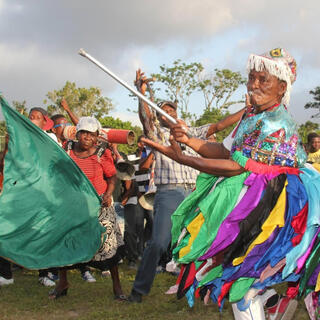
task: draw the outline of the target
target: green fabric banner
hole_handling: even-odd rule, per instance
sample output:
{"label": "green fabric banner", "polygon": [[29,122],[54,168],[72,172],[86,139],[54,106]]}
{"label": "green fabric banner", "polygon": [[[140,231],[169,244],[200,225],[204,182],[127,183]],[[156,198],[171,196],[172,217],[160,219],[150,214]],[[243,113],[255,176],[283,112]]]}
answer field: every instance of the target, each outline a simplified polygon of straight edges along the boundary
{"label": "green fabric banner", "polygon": [[204,173],[200,173],[197,178],[196,185],[196,189],[187,197],[184,200],[178,207],[171,217],[172,225],[171,236],[172,234],[172,244],[176,243],[180,235],[182,229],[188,225],[195,217],[195,216],[199,214],[199,210],[196,210],[198,204],[208,193],[215,183],[217,181],[218,177]]}
{"label": "green fabric banner", "polygon": [[318,242],[320,238],[320,234],[318,234],[317,239],[318,237],[316,244],[313,248],[310,255],[307,260],[305,264],[305,271],[300,281],[299,288],[299,295],[301,296],[304,292],[305,288],[308,288],[307,284],[309,279],[318,265],[320,260],[320,242]]}
{"label": "green fabric banner", "polygon": [[250,288],[256,279],[255,278],[251,278],[243,277],[235,281],[232,286],[229,293],[229,302],[235,302],[239,301],[243,298]]}
{"label": "green fabric banner", "polygon": [[91,260],[100,246],[104,229],[98,221],[100,199],[89,180],[61,147],[57,144],[43,131],[36,126],[29,120],[11,108],[5,100],[0,95],[0,101],[9,134],[9,146],[4,165],[4,180],[3,191],[0,197],[0,255],[18,264],[30,269],[39,269],[57,266],[63,266]]}
{"label": "green fabric banner", "polygon": [[[191,262],[203,255],[210,247],[217,234],[219,227],[225,219],[232,211],[237,201],[245,180],[250,174],[250,172],[244,172],[244,173],[222,180],[215,188],[214,192],[209,192],[211,188],[207,188],[207,185],[204,185],[204,188],[199,190],[200,194],[204,192],[199,198],[191,198],[192,194],[184,200],[173,215],[172,219],[173,225],[172,230],[174,230],[174,225],[176,222],[173,218],[178,214],[182,216],[183,212],[182,209],[185,202],[189,200],[200,201],[194,203],[194,207],[199,207],[204,219],[204,221],[191,246],[189,252],[182,257],[178,259],[179,263],[183,263],[186,264]],[[177,257],[178,251],[182,249],[182,246],[186,245],[186,241],[182,241],[173,251],[174,256]],[[185,212],[186,218],[189,222],[188,216],[189,212]],[[213,179],[218,179],[213,176],[212,175]],[[186,239],[189,235],[187,233]]]}

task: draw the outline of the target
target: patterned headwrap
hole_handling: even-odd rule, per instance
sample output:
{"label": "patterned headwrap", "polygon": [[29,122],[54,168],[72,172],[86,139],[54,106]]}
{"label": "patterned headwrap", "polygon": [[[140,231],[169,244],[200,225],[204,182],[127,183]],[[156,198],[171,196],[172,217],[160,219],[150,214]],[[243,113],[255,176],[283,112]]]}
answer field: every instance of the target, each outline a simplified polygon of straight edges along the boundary
{"label": "patterned headwrap", "polygon": [[280,80],[286,81],[287,85],[287,90],[283,97],[282,102],[283,104],[288,105],[290,100],[290,96],[291,90],[292,85],[296,79],[296,61],[285,49],[281,48],[277,48],[265,53],[259,55],[251,54],[248,60],[247,69],[248,75],[251,70],[262,71],[266,71],[275,76]]}

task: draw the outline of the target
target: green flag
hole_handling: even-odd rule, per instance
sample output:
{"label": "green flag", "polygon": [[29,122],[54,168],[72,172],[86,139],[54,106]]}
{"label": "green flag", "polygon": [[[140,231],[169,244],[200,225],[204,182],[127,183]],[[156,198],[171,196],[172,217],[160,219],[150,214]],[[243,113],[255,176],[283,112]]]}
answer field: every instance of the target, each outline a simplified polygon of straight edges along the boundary
{"label": "green flag", "polygon": [[46,134],[29,120],[11,108],[1,95],[0,102],[5,119],[9,136],[9,145],[4,164],[4,178],[3,191],[0,197],[0,255],[18,264],[30,269],[39,269],[57,266],[63,266],[91,260],[100,246],[104,229],[98,221],[100,199],[91,183],[79,168],[61,147]]}

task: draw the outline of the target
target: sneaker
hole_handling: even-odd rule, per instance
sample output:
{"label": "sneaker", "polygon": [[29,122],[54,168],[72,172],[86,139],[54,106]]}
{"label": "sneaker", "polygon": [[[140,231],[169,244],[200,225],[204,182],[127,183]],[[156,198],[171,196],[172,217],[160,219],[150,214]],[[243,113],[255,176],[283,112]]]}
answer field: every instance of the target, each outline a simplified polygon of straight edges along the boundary
{"label": "sneaker", "polygon": [[109,270],[105,270],[107,271],[102,271],[101,275],[102,273],[102,277],[106,277],[111,276],[111,274]]}
{"label": "sneaker", "polygon": [[55,282],[49,279],[50,278],[46,276],[44,277],[39,277],[38,282],[39,280],[39,283],[47,287],[51,286],[55,286]]}
{"label": "sneaker", "polygon": [[96,280],[89,271],[87,271],[82,274],[82,278],[84,281],[92,283],[92,282],[96,282]]}
{"label": "sneaker", "polygon": [[130,296],[128,297],[128,301],[132,303],[141,303],[142,301],[142,294],[139,293],[133,289],[132,290]]}
{"label": "sneaker", "polygon": [[9,279],[7,279],[3,277],[0,276],[0,286],[5,285],[13,284],[14,283],[14,279],[13,278]]}
{"label": "sneaker", "polygon": [[293,317],[298,304],[297,300],[285,296],[280,298],[277,304],[271,307],[267,308],[267,312],[268,320],[291,320]]}
{"label": "sneaker", "polygon": [[59,280],[59,279],[58,275],[51,273],[53,272],[48,272],[48,278],[53,281],[55,281]]}
{"label": "sneaker", "polygon": [[156,274],[164,273],[166,271],[165,268],[164,268],[161,266],[157,266],[156,270]]}
{"label": "sneaker", "polygon": [[135,261],[129,261],[128,264],[128,268],[131,269],[137,270],[137,265]]}

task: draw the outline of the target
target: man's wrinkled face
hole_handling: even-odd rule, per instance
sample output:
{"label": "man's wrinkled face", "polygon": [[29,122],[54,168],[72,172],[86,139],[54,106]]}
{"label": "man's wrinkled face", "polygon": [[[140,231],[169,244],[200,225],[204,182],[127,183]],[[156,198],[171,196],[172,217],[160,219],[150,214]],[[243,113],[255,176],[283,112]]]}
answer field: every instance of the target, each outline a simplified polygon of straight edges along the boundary
{"label": "man's wrinkled face", "polygon": [[29,118],[31,121],[32,122],[42,130],[46,123],[46,121],[42,113],[38,111],[34,110],[29,114]]}
{"label": "man's wrinkled face", "polygon": [[283,96],[286,91],[286,82],[280,80],[266,71],[259,71],[251,70],[248,77],[247,88],[250,98],[251,104],[255,107],[258,112],[262,111],[278,103],[280,103]]}

